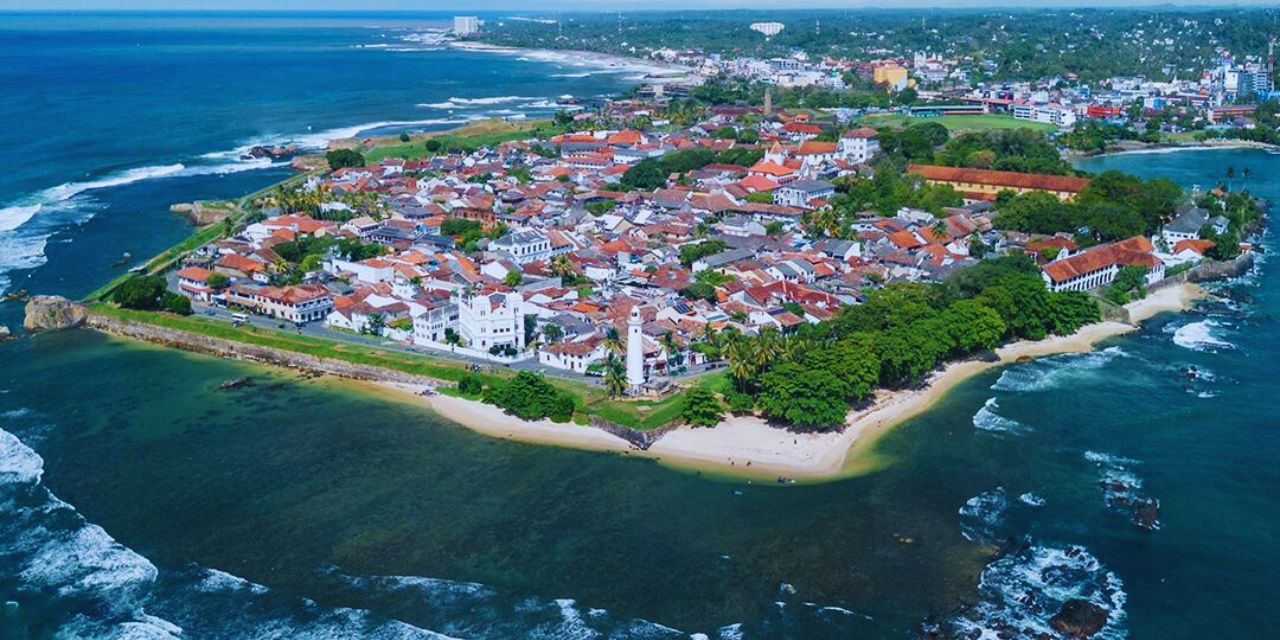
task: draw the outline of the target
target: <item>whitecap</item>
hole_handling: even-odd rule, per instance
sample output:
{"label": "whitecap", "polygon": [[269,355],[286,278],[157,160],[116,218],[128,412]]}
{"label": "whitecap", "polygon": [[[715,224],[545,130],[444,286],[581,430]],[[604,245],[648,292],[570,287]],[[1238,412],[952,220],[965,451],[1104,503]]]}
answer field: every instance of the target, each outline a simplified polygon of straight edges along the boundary
{"label": "whitecap", "polygon": [[1130,355],[1119,347],[1109,347],[1099,351],[1083,354],[1067,354],[1043,358],[1029,363],[1012,366],[1003,371],[992,389],[1002,391],[1039,391],[1056,388],[1069,381],[1076,381],[1087,378],[1116,359]]}
{"label": "whitecap", "polygon": [[988,399],[973,417],[972,422],[975,427],[982,430],[992,432],[1021,433],[1027,431],[1027,427],[1018,421],[998,415],[995,411],[999,408],[996,398]]}
{"label": "whitecap", "polygon": [[1068,600],[1081,599],[1101,607],[1107,614],[1107,623],[1094,638],[1110,640],[1127,637],[1125,607],[1127,597],[1122,580],[1083,547],[1074,545],[1063,548],[1027,544],[994,560],[982,572],[979,585],[980,602],[944,622],[936,631],[943,637],[987,638],[1024,637],[1060,638],[1048,622]]}
{"label": "whitecap", "polygon": [[998,540],[998,530],[1004,521],[1005,514],[1010,504],[1004,487],[998,487],[970,498],[959,510],[961,533],[965,539],[981,544],[992,544]]}
{"label": "whitecap", "polygon": [[0,428],[0,484],[34,484],[39,482],[43,473],[43,459],[33,450],[12,434]]}
{"label": "whitecap", "polygon": [[1184,348],[1200,351],[1210,351],[1234,349],[1234,345],[1222,339],[1215,335],[1213,329],[1222,327],[1220,323],[1211,319],[1190,323],[1176,329],[1173,334],[1172,340],[1174,344]]}
{"label": "whitecap", "polygon": [[1043,507],[1046,503],[1045,499],[1031,492],[1027,492],[1019,496],[1019,500],[1023,503],[1033,507]]}

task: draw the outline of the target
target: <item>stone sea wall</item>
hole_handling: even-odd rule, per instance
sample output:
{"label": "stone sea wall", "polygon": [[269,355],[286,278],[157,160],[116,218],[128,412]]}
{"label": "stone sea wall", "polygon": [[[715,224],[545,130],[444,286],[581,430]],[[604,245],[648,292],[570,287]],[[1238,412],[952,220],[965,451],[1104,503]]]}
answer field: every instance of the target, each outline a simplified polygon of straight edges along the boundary
{"label": "stone sea wall", "polygon": [[[84,326],[113,335],[140,340],[164,346],[219,357],[326,374],[354,380],[435,386],[441,384],[440,380],[370,365],[362,365],[284,350],[205,336],[201,334],[142,323],[131,322],[108,316],[88,313]],[[645,450],[676,425],[653,430],[642,431],[593,417],[591,426],[626,440],[638,449]]]}
{"label": "stone sea wall", "polygon": [[389,382],[418,385],[439,385],[439,380],[375,366],[358,364],[256,345],[215,338],[196,333],[141,323],[136,323],[90,313],[84,325],[109,334],[141,340],[169,347],[225,358],[328,374],[355,380]]}

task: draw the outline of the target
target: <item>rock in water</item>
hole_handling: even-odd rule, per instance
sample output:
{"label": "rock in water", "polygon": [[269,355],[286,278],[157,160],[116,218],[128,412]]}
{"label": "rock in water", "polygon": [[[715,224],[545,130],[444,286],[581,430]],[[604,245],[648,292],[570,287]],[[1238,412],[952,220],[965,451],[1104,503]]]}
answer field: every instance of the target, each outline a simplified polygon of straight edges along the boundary
{"label": "rock in water", "polygon": [[0,342],[2,342],[14,339],[9,328],[4,325],[0,325]]}
{"label": "rock in water", "polygon": [[84,323],[87,317],[87,311],[83,305],[59,296],[35,296],[28,301],[25,307],[24,327],[29,332],[52,331],[58,331],[77,327]]}
{"label": "rock in water", "polygon": [[1087,639],[1098,633],[1106,624],[1108,620],[1108,614],[1105,609],[1089,601],[1078,599],[1073,599],[1067,601],[1056,615],[1050,620],[1050,624],[1053,629],[1072,638]]}

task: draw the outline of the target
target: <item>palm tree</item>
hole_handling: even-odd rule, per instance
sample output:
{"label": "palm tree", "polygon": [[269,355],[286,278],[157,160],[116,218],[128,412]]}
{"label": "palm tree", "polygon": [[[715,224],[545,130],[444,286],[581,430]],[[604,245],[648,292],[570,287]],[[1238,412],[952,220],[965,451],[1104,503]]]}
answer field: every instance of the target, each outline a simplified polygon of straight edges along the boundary
{"label": "palm tree", "polygon": [[1251,176],[1252,172],[1249,167],[1244,167],[1242,173],[1243,178],[1242,183],[1242,191],[1247,191],[1247,181]]}
{"label": "palm tree", "polygon": [[1234,178],[1236,174],[1235,166],[1228,166],[1226,171],[1227,183],[1227,192],[1231,191],[1231,182]]}
{"label": "palm tree", "polygon": [[798,361],[804,354],[815,346],[811,340],[804,338],[792,338],[785,341],[784,349],[787,360],[794,362]]}
{"label": "palm tree", "polygon": [[745,391],[748,384],[754,377],[757,371],[756,359],[757,341],[746,338],[739,338],[729,343],[724,352],[729,364],[728,368],[738,387],[739,391]]}
{"label": "palm tree", "polygon": [[621,354],[623,347],[623,343],[621,339],[620,333],[616,327],[611,326],[606,329],[603,345],[612,354]]}
{"label": "palm tree", "polygon": [[611,352],[608,356],[605,367],[604,384],[609,397],[614,398],[622,396],[626,391],[629,385],[626,376],[626,370],[620,358],[615,354]]}
{"label": "palm tree", "polygon": [[550,268],[553,273],[561,277],[567,276],[574,273],[573,263],[564,255],[560,255],[553,258],[550,263]]}
{"label": "palm tree", "polygon": [[677,367],[683,364],[683,354],[675,338],[674,332],[669,331],[662,336],[661,342],[667,353],[668,361],[672,363]]}
{"label": "palm tree", "polygon": [[932,225],[931,229],[933,237],[932,239],[939,242],[946,237],[947,233],[946,219],[939,219]]}
{"label": "palm tree", "polygon": [[782,354],[783,344],[780,333],[774,328],[769,327],[762,330],[756,341],[756,349],[754,355],[756,367],[759,372],[766,369]]}

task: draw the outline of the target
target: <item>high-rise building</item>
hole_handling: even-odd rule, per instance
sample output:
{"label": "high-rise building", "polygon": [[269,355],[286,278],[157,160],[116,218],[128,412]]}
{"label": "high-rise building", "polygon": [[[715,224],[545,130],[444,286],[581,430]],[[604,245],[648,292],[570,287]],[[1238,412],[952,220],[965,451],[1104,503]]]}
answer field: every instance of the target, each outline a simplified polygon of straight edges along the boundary
{"label": "high-rise building", "polygon": [[455,16],[454,21],[454,34],[459,37],[466,37],[478,34],[480,31],[483,23],[477,16]]}
{"label": "high-rise building", "polygon": [[782,23],[774,22],[758,22],[750,25],[751,30],[758,32],[764,35],[768,38],[775,36],[785,28]]}

